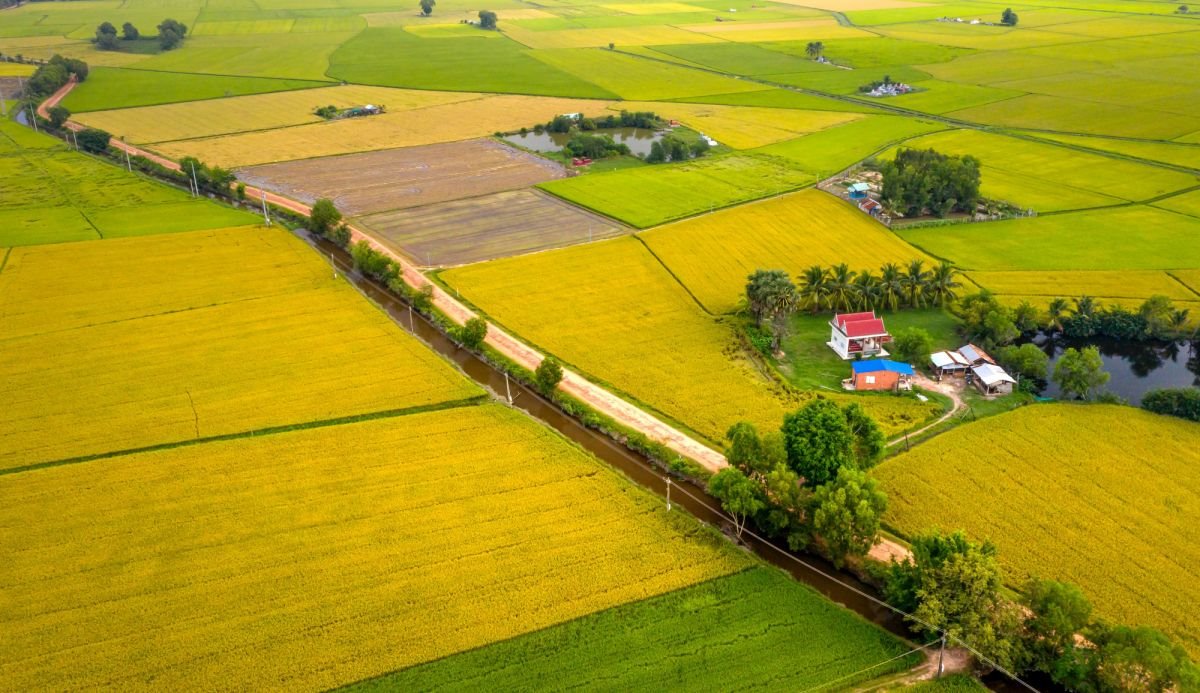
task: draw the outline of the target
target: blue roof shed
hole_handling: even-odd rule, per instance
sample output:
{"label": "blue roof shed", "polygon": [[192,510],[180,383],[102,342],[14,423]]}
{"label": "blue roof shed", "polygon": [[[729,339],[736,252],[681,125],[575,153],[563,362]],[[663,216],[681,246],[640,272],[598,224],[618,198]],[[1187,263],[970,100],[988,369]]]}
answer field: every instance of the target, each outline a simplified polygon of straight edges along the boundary
{"label": "blue roof shed", "polygon": [[915,372],[912,366],[906,363],[902,363],[884,359],[875,359],[871,360],[857,361],[852,363],[853,374],[867,373],[871,373],[883,371],[894,372],[902,375],[913,376]]}

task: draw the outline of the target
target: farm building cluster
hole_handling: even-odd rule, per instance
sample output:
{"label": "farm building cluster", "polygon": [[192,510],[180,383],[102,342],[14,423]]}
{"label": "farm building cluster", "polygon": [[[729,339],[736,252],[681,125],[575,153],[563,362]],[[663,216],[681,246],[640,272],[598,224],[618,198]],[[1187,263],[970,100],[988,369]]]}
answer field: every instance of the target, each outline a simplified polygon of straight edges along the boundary
{"label": "farm building cluster", "polygon": [[944,377],[963,377],[969,384],[973,383],[983,395],[998,395],[1011,394],[1017,381],[995,362],[993,358],[980,348],[972,344],[967,344],[955,351],[942,351],[931,354],[930,360],[933,373],[939,381]]}
{"label": "farm building cluster", "polygon": [[[884,346],[893,341],[882,319],[873,311],[835,314],[830,321],[831,337],[827,345],[843,360],[853,360],[851,377],[841,382],[846,390],[910,390],[917,373],[912,365],[885,359],[889,355]],[[1012,392],[1017,382],[982,349],[972,344],[967,344],[954,351],[940,351],[930,355],[931,372],[939,382],[946,376],[963,378],[966,384],[972,384],[985,396],[1004,395]]]}

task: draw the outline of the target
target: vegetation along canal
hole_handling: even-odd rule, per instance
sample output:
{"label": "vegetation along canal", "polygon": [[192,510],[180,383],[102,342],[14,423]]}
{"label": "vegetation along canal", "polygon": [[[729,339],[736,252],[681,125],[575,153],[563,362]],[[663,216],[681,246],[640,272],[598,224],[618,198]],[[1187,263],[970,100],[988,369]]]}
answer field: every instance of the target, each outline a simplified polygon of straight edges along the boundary
{"label": "vegetation along canal", "polygon": [[[380,285],[354,270],[348,253],[325,239],[315,239],[301,232],[302,237],[331,259],[338,271],[348,278],[367,298],[380,307],[398,324],[407,329],[428,346],[453,362],[468,376],[490,390],[504,396],[511,392],[514,406],[546,424],[644,487],[665,498],[667,492],[666,477],[648,459],[631,451],[598,432],[585,427],[532,390],[511,379],[470,351],[457,345],[430,322]],[[875,589],[815,556],[794,554],[779,544],[747,534],[742,537],[745,545],[765,561],[785,570],[796,579],[874,623],[902,637],[910,637],[901,616],[878,602]],[[721,504],[692,483],[681,489],[678,483],[673,483],[670,501],[673,507],[682,507],[699,519],[715,527],[725,524],[725,518],[715,510]],[[992,673],[984,681],[993,691],[1023,690],[1000,675]]]}

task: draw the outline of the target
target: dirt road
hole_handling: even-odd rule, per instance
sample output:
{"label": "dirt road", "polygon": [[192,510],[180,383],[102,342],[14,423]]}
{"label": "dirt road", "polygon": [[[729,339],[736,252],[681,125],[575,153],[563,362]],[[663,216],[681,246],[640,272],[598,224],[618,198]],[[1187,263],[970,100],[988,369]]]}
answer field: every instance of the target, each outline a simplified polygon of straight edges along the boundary
{"label": "dirt road", "polygon": [[945,395],[952,400],[952,408],[937,420],[917,430],[888,442],[889,447],[897,445],[905,441],[906,437],[915,437],[939,425],[949,419],[963,409],[965,404],[957,388],[950,383],[938,383],[918,374],[914,380],[919,387]]}

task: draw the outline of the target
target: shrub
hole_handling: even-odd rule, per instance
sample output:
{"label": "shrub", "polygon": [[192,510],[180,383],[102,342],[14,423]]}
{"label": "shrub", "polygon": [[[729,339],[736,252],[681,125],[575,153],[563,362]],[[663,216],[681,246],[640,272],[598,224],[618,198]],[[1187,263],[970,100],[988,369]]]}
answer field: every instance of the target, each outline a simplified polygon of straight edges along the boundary
{"label": "shrub", "polygon": [[537,367],[534,372],[537,387],[544,394],[548,396],[555,390],[563,378],[563,371],[559,363],[553,357],[547,356],[542,361]]}
{"label": "shrub", "polygon": [[1200,388],[1189,387],[1173,389],[1158,389],[1148,392],[1142,399],[1142,408],[1154,413],[1163,414],[1200,422]]}
{"label": "shrub", "polygon": [[472,350],[478,350],[483,344],[488,331],[488,325],[486,321],[478,317],[475,317],[468,320],[458,331],[458,337],[463,346]]}
{"label": "shrub", "polygon": [[86,151],[93,153],[102,153],[107,150],[111,137],[110,133],[105,131],[93,128],[87,128],[76,133],[76,137],[79,147]]}

